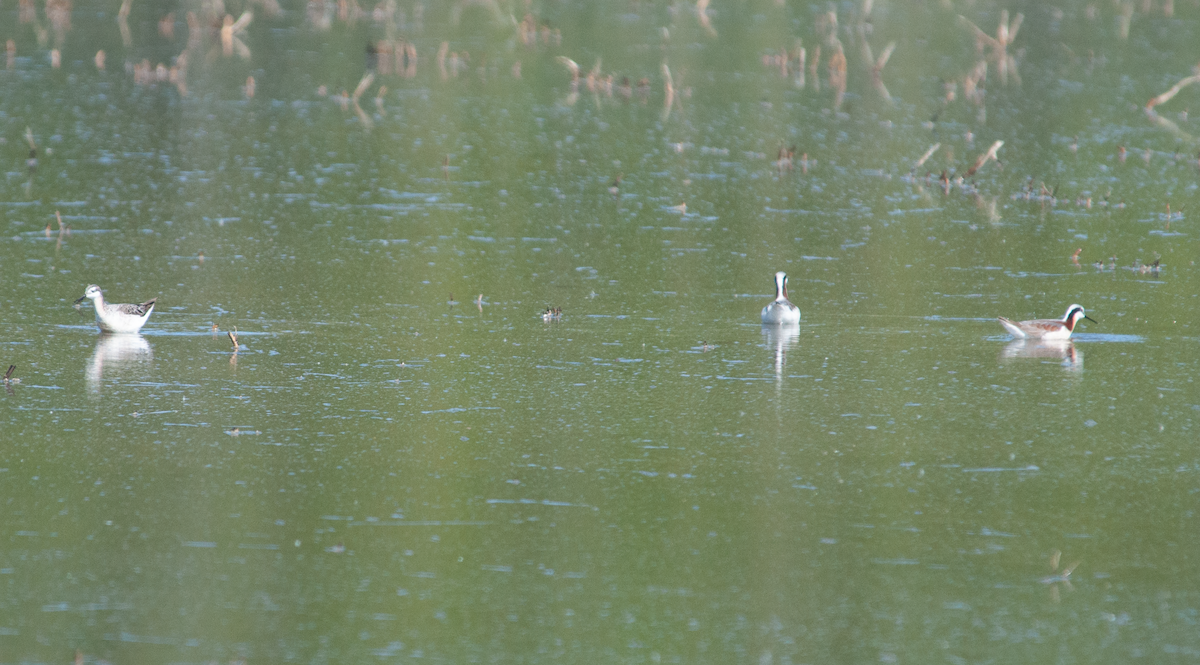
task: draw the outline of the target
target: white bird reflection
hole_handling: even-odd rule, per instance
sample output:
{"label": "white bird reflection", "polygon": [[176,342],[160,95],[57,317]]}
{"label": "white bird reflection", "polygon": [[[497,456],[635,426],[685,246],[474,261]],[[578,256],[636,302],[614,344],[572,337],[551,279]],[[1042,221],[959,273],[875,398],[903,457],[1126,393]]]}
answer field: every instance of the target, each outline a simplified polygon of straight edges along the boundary
{"label": "white bird reflection", "polygon": [[777,387],[781,386],[786,360],[787,352],[797,344],[800,332],[799,324],[789,325],[762,325],[762,334],[764,335],[767,347],[774,353],[774,368]]}
{"label": "white bird reflection", "polygon": [[1083,353],[1077,350],[1072,340],[1045,340],[1023,339],[1014,341],[1005,346],[1001,353],[1000,359],[1018,358],[1057,359],[1061,361],[1061,366],[1070,371],[1079,372],[1083,370]]}
{"label": "white bird reflection", "polygon": [[103,377],[106,372],[111,376],[114,372],[119,373],[129,368],[149,362],[152,358],[152,348],[141,334],[101,334],[86,369],[86,378],[89,390],[94,395],[99,395],[103,385]]}

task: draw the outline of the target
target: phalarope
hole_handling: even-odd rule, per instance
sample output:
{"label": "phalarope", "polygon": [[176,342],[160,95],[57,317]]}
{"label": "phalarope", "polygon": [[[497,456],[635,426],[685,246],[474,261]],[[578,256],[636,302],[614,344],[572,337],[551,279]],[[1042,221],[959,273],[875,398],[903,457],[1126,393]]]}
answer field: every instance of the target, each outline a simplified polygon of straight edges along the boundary
{"label": "phalarope", "polygon": [[154,308],[157,298],[151,299],[140,304],[110,304],[105,301],[100,287],[94,284],[87,287],[84,296],[74,302],[77,304],[88,298],[93,299],[97,325],[103,332],[120,333],[136,333],[147,321]]}
{"label": "phalarope", "polygon": [[1095,323],[1097,322],[1086,315],[1083,307],[1077,304],[1072,304],[1061,319],[1043,319],[1015,322],[1003,317],[998,317],[999,323],[1016,338],[1031,338],[1047,340],[1065,340],[1070,337],[1079,319],[1086,319]]}
{"label": "phalarope", "polygon": [[801,318],[801,313],[798,307],[789,301],[787,295],[787,274],[781,271],[775,274],[776,294],[776,299],[762,309],[761,318],[763,324],[798,324]]}

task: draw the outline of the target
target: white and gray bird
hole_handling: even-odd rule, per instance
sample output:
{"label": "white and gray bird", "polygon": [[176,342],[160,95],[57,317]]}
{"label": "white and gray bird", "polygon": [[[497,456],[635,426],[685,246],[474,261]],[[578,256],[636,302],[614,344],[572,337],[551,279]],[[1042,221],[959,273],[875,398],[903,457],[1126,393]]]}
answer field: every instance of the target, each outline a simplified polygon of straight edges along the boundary
{"label": "white and gray bird", "polygon": [[157,298],[151,299],[140,304],[111,304],[106,302],[100,287],[93,284],[86,288],[84,296],[74,302],[78,304],[86,299],[92,299],[94,304],[96,322],[101,331],[113,333],[137,333],[147,321],[153,311]]}
{"label": "white and gray bird", "polygon": [[781,271],[775,274],[776,298],[761,310],[761,319],[763,324],[784,325],[798,324],[801,318],[801,313],[798,307],[789,301],[787,291],[787,274]]}

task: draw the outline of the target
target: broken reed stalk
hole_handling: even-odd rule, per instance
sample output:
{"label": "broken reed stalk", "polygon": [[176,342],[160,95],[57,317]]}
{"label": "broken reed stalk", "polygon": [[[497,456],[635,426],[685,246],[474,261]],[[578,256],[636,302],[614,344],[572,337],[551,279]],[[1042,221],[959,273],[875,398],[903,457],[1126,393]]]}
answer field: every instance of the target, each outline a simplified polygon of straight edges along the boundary
{"label": "broken reed stalk", "polygon": [[[882,70],[886,65],[896,47],[896,42],[893,41],[887,44],[878,59],[873,62],[871,69],[872,84],[887,104],[892,103],[892,99],[882,79]],[[869,46],[866,46],[864,39],[864,46],[869,54],[870,52]]]}
{"label": "broken reed stalk", "polygon": [[239,351],[239,346],[237,330],[236,326],[234,326],[234,331],[226,332],[233,345],[233,350],[235,354]]}
{"label": "broken reed stalk", "polygon": [[708,7],[711,0],[697,0],[696,9],[699,22],[701,26],[709,36],[714,38],[719,35],[711,23],[711,18],[708,14]]}
{"label": "broken reed stalk", "polygon": [[370,72],[364,75],[356,87],[352,95],[352,100],[356,102],[366,91],[374,81],[374,73]]}
{"label": "broken reed stalk", "polygon": [[847,85],[847,60],[841,42],[834,37],[834,52],[828,62],[829,86],[834,89],[835,95],[833,110],[838,111],[843,103]]}
{"label": "broken reed stalk", "polygon": [[673,106],[675,98],[675,90],[671,73],[665,61],[661,67],[664,80],[664,104],[662,114],[662,120],[666,120],[669,116]]}
{"label": "broken reed stalk", "polygon": [[1172,88],[1148,101],[1145,107],[1147,112],[1153,111],[1154,107],[1171,99],[1185,87],[1193,83],[1200,82],[1200,74],[1194,74],[1194,75],[1186,77],[1175,84]]}
{"label": "broken reed stalk", "polygon": [[970,177],[989,161],[996,158],[996,153],[1001,146],[1005,143],[1001,140],[996,140],[986,152],[979,157],[971,168],[965,173],[966,177]]}
{"label": "broken reed stalk", "polygon": [[935,143],[919,158],[912,168],[913,174],[941,147],[941,143]]}
{"label": "broken reed stalk", "polygon": [[446,60],[449,50],[449,46],[448,41],[443,41],[440,46],[436,57],[440,78],[444,81],[448,79],[448,73],[446,69]]}

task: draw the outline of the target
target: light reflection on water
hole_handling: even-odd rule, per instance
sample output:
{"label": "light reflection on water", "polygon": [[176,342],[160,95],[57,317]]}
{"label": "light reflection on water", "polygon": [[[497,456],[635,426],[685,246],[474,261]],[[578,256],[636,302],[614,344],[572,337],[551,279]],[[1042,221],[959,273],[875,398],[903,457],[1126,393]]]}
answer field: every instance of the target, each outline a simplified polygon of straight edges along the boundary
{"label": "light reflection on water", "polygon": [[152,348],[141,334],[101,334],[96,343],[95,349],[87,364],[86,370],[87,384],[90,393],[98,397],[102,391],[106,373],[109,382],[120,381],[127,383],[134,382],[133,373],[138,372],[141,376],[145,375],[147,366],[153,358]]}

